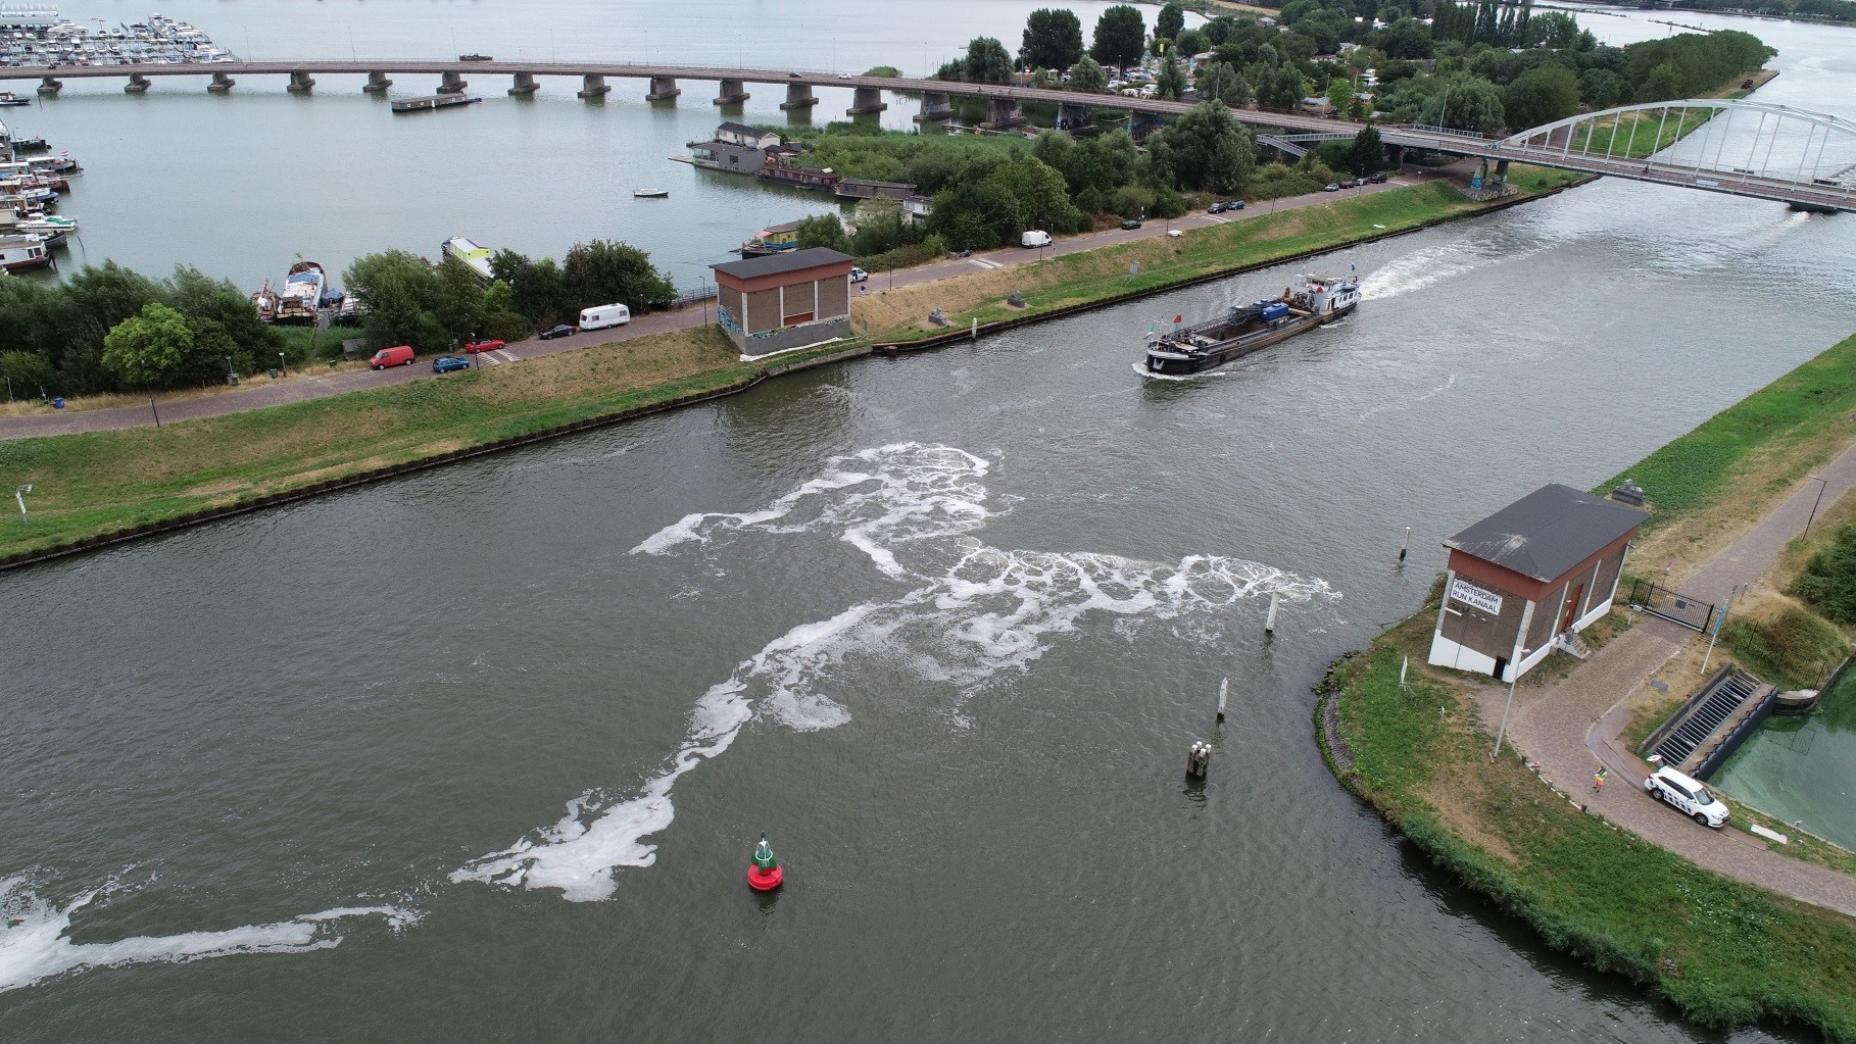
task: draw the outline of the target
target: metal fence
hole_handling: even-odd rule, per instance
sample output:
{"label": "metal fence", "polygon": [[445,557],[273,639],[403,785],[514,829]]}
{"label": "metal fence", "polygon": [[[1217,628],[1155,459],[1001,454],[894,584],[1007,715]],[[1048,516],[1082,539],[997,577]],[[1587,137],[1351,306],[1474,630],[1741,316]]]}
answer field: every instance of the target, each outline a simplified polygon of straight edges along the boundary
{"label": "metal fence", "polygon": [[1713,627],[1716,605],[1677,593],[1645,579],[1638,579],[1633,582],[1629,603],[1649,613],[1704,633]]}
{"label": "metal fence", "polygon": [[671,307],[675,310],[698,302],[718,298],[718,287],[714,284],[709,284],[697,290],[680,290],[679,295]]}

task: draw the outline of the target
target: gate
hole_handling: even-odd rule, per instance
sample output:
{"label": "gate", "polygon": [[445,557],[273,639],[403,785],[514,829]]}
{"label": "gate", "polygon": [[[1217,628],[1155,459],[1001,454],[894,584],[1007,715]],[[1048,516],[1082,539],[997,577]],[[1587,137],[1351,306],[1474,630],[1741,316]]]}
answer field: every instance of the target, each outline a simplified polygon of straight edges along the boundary
{"label": "gate", "polygon": [[1629,602],[1646,612],[1704,633],[1712,627],[1716,610],[1715,605],[1670,590],[1648,580],[1638,579],[1633,582]]}

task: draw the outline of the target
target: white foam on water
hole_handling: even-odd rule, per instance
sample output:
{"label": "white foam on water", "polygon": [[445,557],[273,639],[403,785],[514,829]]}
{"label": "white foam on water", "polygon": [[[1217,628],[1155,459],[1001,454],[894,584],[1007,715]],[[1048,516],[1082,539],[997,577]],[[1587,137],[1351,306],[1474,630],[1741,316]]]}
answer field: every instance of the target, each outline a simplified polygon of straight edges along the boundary
{"label": "white foam on water", "polygon": [[[994,514],[985,506],[987,461],[955,448],[903,442],[831,460],[825,473],[756,511],[692,514],[641,542],[633,553],[662,554],[692,542],[715,554],[732,535],[743,533],[816,533],[845,541],[862,551],[885,578],[910,585],[891,597],[859,603],[823,620],[798,625],[769,642],[697,699],[683,744],[630,796],[616,801],[593,789],[568,801],[562,818],[508,847],[473,860],[451,874],[451,881],[556,890],[571,901],[603,900],[614,894],[618,868],[653,866],[657,846],[646,841],[673,823],[672,787],[682,775],[723,753],[754,718],[800,731],[834,728],[849,721],[848,700],[926,698],[945,692],[961,705],[1001,672],[1026,669],[1091,615],[1117,617],[1117,632],[1148,622],[1191,619],[1210,636],[1222,609],[1278,591],[1289,604],[1337,597],[1324,582],[1241,559],[1200,554],[1167,565],[1087,552],[1016,551],[991,547],[970,535]],[[903,669],[922,683],[903,694],[870,691],[864,666],[874,662]]]}
{"label": "white foam on water", "polygon": [[385,906],[340,908],[303,915],[289,920],[213,931],[199,931],[160,936],[136,936],[108,942],[78,943],[68,938],[73,913],[118,889],[114,884],[92,889],[61,907],[32,893],[23,874],[0,879],[0,994],[62,975],[92,969],[149,963],[175,963],[242,954],[300,953],[336,947],[342,939],[327,926],[341,920],[370,916],[383,916],[395,930],[417,923],[421,913]]}
{"label": "white foam on water", "polygon": [[1189,382],[1226,376],[1236,371],[1230,367],[1220,367],[1189,374],[1168,374],[1152,372],[1137,362],[1131,364],[1134,371],[1141,376],[1148,379],[1158,381]]}

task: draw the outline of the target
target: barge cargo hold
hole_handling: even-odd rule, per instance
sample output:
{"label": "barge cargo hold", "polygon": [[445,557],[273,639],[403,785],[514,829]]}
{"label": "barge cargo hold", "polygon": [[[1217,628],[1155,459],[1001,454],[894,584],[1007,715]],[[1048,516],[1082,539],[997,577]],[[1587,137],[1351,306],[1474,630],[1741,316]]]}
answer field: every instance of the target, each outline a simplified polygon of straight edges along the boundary
{"label": "barge cargo hold", "polygon": [[1307,276],[1299,290],[1286,290],[1280,298],[1231,307],[1224,318],[1149,336],[1143,375],[1158,376],[1186,375],[1216,368],[1348,315],[1357,305],[1361,296],[1356,282],[1336,281],[1318,276]]}
{"label": "barge cargo hold", "polygon": [[481,97],[456,94],[440,94],[408,99],[395,100],[390,103],[391,111],[395,114],[432,111],[442,108],[459,107],[481,102]]}

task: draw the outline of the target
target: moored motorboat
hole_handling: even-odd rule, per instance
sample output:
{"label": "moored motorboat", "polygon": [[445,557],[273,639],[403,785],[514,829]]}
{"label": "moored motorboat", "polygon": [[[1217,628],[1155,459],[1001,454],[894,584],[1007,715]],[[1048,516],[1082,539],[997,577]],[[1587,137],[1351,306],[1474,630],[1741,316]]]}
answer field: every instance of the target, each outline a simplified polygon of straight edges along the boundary
{"label": "moored motorboat", "polygon": [[52,263],[52,258],[44,238],[34,235],[0,235],[0,267],[9,272],[46,267]]}
{"label": "moored motorboat", "polygon": [[319,313],[322,294],[325,284],[325,275],[321,264],[309,261],[299,261],[291,267],[281,290],[277,292],[274,322],[315,322]]}
{"label": "moored motorboat", "polygon": [[1358,285],[1350,280],[1332,280],[1319,276],[1306,276],[1300,289],[1286,290],[1280,298],[1231,307],[1223,318],[1190,326],[1175,325],[1171,332],[1149,334],[1143,375],[1174,376],[1208,371],[1350,314],[1361,300]]}
{"label": "moored motorboat", "polygon": [[635,189],[632,195],[636,198],[647,198],[651,199],[666,198],[669,196],[669,190],[665,189]]}

